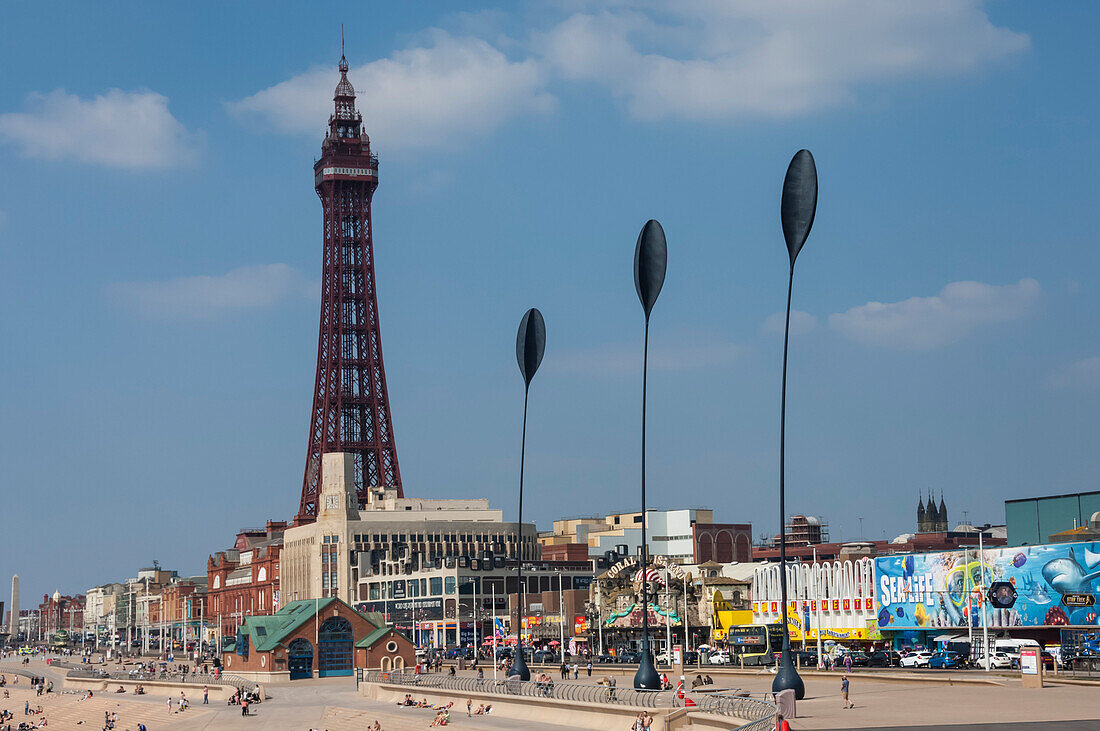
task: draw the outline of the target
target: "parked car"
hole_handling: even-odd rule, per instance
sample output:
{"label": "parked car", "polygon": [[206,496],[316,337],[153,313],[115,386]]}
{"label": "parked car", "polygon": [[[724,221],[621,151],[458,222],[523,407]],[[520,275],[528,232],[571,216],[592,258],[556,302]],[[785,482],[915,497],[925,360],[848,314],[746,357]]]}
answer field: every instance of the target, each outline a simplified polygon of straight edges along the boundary
{"label": "parked car", "polygon": [[724,651],[718,651],[710,655],[708,659],[708,663],[714,665],[722,665],[731,664],[730,655]]}
{"label": "parked car", "polygon": [[1001,652],[994,652],[991,657],[980,657],[977,663],[979,667],[984,668],[989,667],[995,669],[1009,669],[1013,667],[1013,660],[1007,653]]}
{"label": "parked car", "polygon": [[890,651],[880,650],[870,655],[868,662],[868,667],[882,667],[886,668],[893,667],[901,667],[902,656],[896,651]]}
{"label": "parked car", "polygon": [[849,652],[837,655],[834,662],[837,667],[841,667],[845,666],[845,657],[850,658],[852,667],[867,667],[869,663],[869,657],[865,653],[858,651]]}
{"label": "parked car", "polygon": [[900,665],[902,667],[910,668],[929,667],[929,663],[932,656],[931,652],[925,650],[923,651],[915,651],[901,658]]}
{"label": "parked car", "polygon": [[697,665],[699,662],[699,653],[695,651],[686,651],[683,655],[683,661],[685,665]]}
{"label": "parked car", "polygon": [[960,667],[962,662],[962,656],[958,653],[947,651],[941,651],[933,654],[929,661],[929,668],[946,669],[952,669]]}
{"label": "parked car", "polygon": [[818,662],[817,652],[805,650],[791,652],[795,661],[803,667],[816,667]]}
{"label": "parked car", "polygon": [[560,656],[555,651],[549,650],[541,650],[534,653],[533,660],[535,663],[554,664],[560,664],[561,660]]}
{"label": "parked car", "polygon": [[594,662],[600,664],[614,664],[617,660],[615,656],[605,653],[594,658]]}
{"label": "parked car", "polygon": [[1049,652],[1043,651],[1041,654],[1041,660],[1043,664],[1044,669],[1049,670],[1054,670],[1055,666],[1055,659],[1053,655]]}
{"label": "parked car", "polygon": [[618,662],[621,664],[633,664],[640,663],[642,653],[637,651],[627,651],[619,653],[618,657]]}

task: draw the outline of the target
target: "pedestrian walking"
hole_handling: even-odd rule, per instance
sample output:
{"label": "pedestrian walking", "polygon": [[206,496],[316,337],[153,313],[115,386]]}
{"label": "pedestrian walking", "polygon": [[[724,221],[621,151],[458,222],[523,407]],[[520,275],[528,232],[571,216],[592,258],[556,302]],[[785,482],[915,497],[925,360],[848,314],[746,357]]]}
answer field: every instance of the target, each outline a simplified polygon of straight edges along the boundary
{"label": "pedestrian walking", "polygon": [[854,708],[854,704],[849,699],[850,684],[846,674],[842,676],[841,689],[842,697],[845,709]]}
{"label": "pedestrian walking", "polygon": [[242,712],[242,716],[248,716],[248,702],[247,698],[243,698],[241,702]]}
{"label": "pedestrian walking", "polygon": [[593,666],[591,659],[589,659],[586,664],[587,676],[591,678]]}
{"label": "pedestrian walking", "polygon": [[789,723],[782,714],[777,714],[776,721],[776,731],[790,731],[790,727]]}
{"label": "pedestrian walking", "polygon": [[572,672],[574,680],[578,679],[579,669],[578,663],[575,660],[572,665]]}
{"label": "pedestrian walking", "polygon": [[467,713],[468,717],[472,716],[472,699],[468,698],[467,703]]}
{"label": "pedestrian walking", "polygon": [[167,706],[170,716],[172,713],[173,702],[171,697],[170,695],[167,699]]}
{"label": "pedestrian walking", "polygon": [[208,704],[208,687],[204,685],[203,690],[203,704]]}
{"label": "pedestrian walking", "polygon": [[560,669],[561,679],[568,679],[568,672],[569,670],[568,665],[563,659]]}
{"label": "pedestrian walking", "polygon": [[844,658],[844,663],[846,672],[851,672],[852,664],[852,658],[850,654],[846,654]]}

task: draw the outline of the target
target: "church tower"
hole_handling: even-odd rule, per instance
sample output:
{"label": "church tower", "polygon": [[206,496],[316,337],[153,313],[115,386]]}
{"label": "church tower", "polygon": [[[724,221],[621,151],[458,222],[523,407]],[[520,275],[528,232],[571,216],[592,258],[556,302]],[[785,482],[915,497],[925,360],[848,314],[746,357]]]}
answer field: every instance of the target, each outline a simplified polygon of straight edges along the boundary
{"label": "church tower", "polygon": [[939,522],[939,514],[933,496],[930,491],[926,513],[926,523],[927,527],[925,532],[934,532],[938,530]]}
{"label": "church tower", "polygon": [[949,530],[948,523],[948,515],[946,506],[943,498],[943,494],[941,489],[941,498],[938,511],[939,523],[939,529],[941,532],[945,532]]}
{"label": "church tower", "polygon": [[922,533],[926,532],[926,512],[922,495],[919,495],[917,510],[917,532]]}

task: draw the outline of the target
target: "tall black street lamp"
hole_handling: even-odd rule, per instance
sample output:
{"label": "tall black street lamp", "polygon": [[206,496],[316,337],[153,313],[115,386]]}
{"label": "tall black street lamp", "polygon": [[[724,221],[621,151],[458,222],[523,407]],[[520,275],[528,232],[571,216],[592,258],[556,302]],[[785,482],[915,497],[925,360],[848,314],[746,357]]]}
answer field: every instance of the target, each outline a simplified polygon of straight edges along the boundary
{"label": "tall black street lamp", "polygon": [[526,425],[529,385],[543,358],[545,346],[545,323],[538,308],[530,308],[521,319],[517,335],[516,352],[518,365],[523,378],[525,387],[521,449],[517,535],[517,621],[516,625],[517,635],[516,657],[509,671],[509,676],[516,676],[522,681],[530,681],[530,671],[526,663],[522,642],[522,618],[524,614],[522,582],[523,549],[522,522],[523,491]]}
{"label": "tall black street lamp", "polygon": [[642,510],[641,571],[643,627],[643,645],[639,668],[634,679],[635,689],[659,690],[661,686],[650,649],[648,614],[647,568],[648,564],[647,525],[645,481],[646,473],[646,405],[649,320],[651,312],[664,283],[667,261],[667,247],[664,231],[657,221],[649,219],[643,227],[637,240],[634,263],[634,276],[637,293],[645,314],[643,361],[642,424],[641,457],[641,506]]}
{"label": "tall black street lamp", "polygon": [[789,165],[783,184],[781,204],[781,222],[790,263],[783,353],[781,415],[779,508],[780,526],[780,582],[782,610],[782,654],[779,668],[772,685],[773,693],[792,688],[798,701],[805,696],[805,687],[792,661],[788,625],[787,570],[785,523],[785,430],[787,363],[792,292],[795,261],[807,238],[814,220],[818,194],[816,168],[812,154],[803,148],[796,153]]}

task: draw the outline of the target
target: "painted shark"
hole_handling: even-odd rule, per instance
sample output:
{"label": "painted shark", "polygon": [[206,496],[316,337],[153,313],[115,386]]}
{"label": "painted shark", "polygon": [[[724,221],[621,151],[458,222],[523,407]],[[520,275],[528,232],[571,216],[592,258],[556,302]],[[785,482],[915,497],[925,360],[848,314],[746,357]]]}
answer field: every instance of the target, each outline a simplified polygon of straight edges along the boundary
{"label": "painted shark", "polygon": [[1060,558],[1054,559],[1045,564],[1042,569],[1042,574],[1050,586],[1060,594],[1075,593],[1091,593],[1091,583],[1100,577],[1100,569],[1089,573],[1079,564],[1072,548],[1069,548],[1069,558]]}

